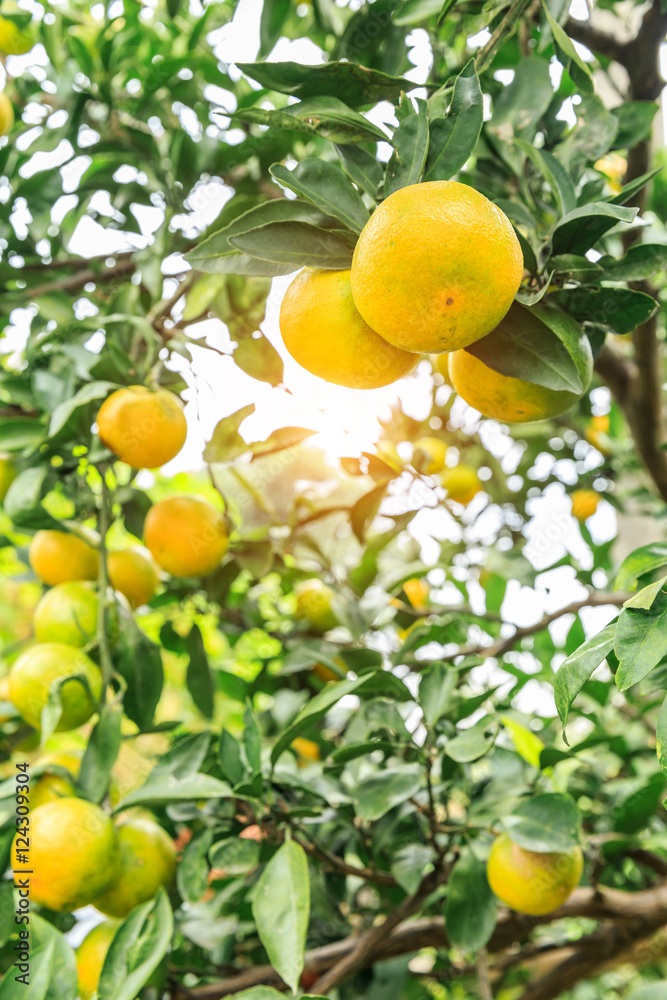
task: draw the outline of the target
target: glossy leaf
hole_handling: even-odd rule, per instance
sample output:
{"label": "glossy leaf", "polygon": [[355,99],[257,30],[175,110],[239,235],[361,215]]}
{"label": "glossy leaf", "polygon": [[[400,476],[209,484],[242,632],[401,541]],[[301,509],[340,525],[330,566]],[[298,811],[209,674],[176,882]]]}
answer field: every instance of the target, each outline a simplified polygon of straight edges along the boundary
{"label": "glossy leaf", "polygon": [[401,92],[409,89],[413,86],[411,82],[353,62],[332,61],[321,65],[310,65],[294,62],[237,63],[239,69],[267,89],[301,98],[333,96],[351,107],[376,103],[382,100],[395,101]]}
{"label": "glossy leaf", "polygon": [[258,380],[266,382],[275,387],[283,382],[284,368],[282,359],[271,343],[264,335],[243,339],[234,351],[234,361],[245,373]]}
{"label": "glossy leaf", "polygon": [[250,256],[290,266],[293,271],[305,266],[330,269],[345,269],[350,267],[352,259],[352,249],[347,241],[335,233],[299,222],[285,222],[272,224],[229,239],[235,248]]}
{"label": "glossy leaf", "polygon": [[200,628],[194,623],[187,638],[187,651],[189,658],[186,674],[186,685],[197,708],[207,718],[212,718],[214,709],[214,681]]}
{"label": "glossy leaf", "polygon": [[281,164],[274,164],[270,169],[275,180],[287,187],[328,215],[340,220],[354,232],[360,232],[369,218],[369,214],[359,194],[342,171],[336,165],[320,159],[305,158],[292,171]]}
{"label": "glossy leaf", "polygon": [[263,871],[255,888],[253,904],[253,914],[259,936],[265,948],[271,964],[295,994],[303,970],[306,939],[310,912],[310,886],[306,854],[301,846],[288,839],[279,849]]}
{"label": "glossy leaf", "polygon": [[567,795],[556,793],[544,793],[532,797],[521,804],[505,822],[510,838],[522,848],[539,853],[559,851],[570,851],[579,844],[579,813],[572,799]]}
{"label": "glossy leaf", "polygon": [[652,244],[642,243],[629,248],[624,257],[617,261],[612,258],[602,258],[600,264],[604,269],[605,280],[620,281],[636,281],[643,280],[661,272],[667,265],[667,246],[662,244]]}
{"label": "glossy leaf", "polygon": [[615,620],[599,633],[591,637],[563,662],[557,671],[554,683],[554,696],[559,717],[563,727],[567,722],[570,708],[576,697],[597,668],[603,661],[614,646],[616,627]]}
{"label": "glossy leaf", "polygon": [[559,254],[565,253],[584,254],[593,247],[606,232],[620,223],[630,224],[635,218],[638,210],[634,208],[627,208],[602,202],[598,202],[576,208],[559,221],[554,230],[552,241],[554,253]]}
{"label": "glossy leaf", "polygon": [[483,101],[481,89],[472,59],[460,73],[455,82],[452,100],[446,117],[433,120],[430,127],[430,144],[426,167],[425,181],[448,180],[464,166],[475,148],[483,123]]}
{"label": "glossy leaf", "polygon": [[464,952],[474,952],[484,947],[489,940],[496,924],[496,901],[488,882],[485,865],[468,848],[462,852],[452,871],[448,883],[445,913],[445,925],[450,944]]}
{"label": "glossy leaf", "polygon": [[334,96],[309,98],[280,111],[250,108],[237,111],[233,117],[249,123],[268,126],[273,129],[299,132],[320,136],[338,144],[383,140],[387,139],[386,133]]}
{"label": "glossy leaf", "polygon": [[640,682],[663,658],[667,653],[667,593],[661,590],[650,609],[624,608],[619,617],[616,630],[614,650],[619,662],[615,677],[618,690],[623,691]]}
{"label": "glossy leaf", "polygon": [[606,287],[595,289],[576,288],[558,292],[554,297],[561,306],[580,320],[609,327],[618,334],[628,334],[645,322],[655,313],[658,307],[656,300],[646,293],[623,288]]}
{"label": "glossy leaf", "polygon": [[429,131],[426,101],[421,99],[414,101],[403,93],[396,114],[398,125],[391,140],[394,151],[387,165],[384,186],[384,194],[386,198],[398,189],[418,182],[424,169],[429,141]]}
{"label": "glossy leaf", "polygon": [[99,1000],[133,1000],[157,967],[170,945],[173,932],[173,915],[166,892],[161,887],[154,900],[137,907],[125,918],[117,930],[104,960],[98,987]]}
{"label": "glossy leaf", "polygon": [[98,804],[106,794],[112,770],[118,756],[122,739],[121,731],[122,711],[118,704],[110,703],[105,706],[92,732],[85,749],[77,782],[77,786],[82,796]]}
{"label": "glossy leaf", "polygon": [[354,794],[357,815],[365,822],[372,822],[379,819],[392,809],[417,794],[424,781],[422,768],[418,765],[394,765],[389,770],[378,771],[363,778],[356,788]]}
{"label": "glossy leaf", "polygon": [[239,428],[243,421],[255,411],[255,404],[248,404],[227,417],[222,418],[215,427],[212,437],[205,447],[203,456],[205,461],[212,464],[228,462],[247,451],[249,447],[239,433]]}
{"label": "glossy leaf", "polygon": [[656,542],[636,549],[625,558],[618,571],[614,584],[616,590],[631,590],[635,588],[640,577],[663,567],[667,566],[667,543]]}

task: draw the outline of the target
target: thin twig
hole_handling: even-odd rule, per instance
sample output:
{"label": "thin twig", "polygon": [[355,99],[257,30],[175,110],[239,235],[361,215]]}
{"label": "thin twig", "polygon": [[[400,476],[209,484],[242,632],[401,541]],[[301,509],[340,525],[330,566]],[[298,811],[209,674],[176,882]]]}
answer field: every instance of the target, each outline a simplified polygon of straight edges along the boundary
{"label": "thin twig", "polygon": [[476,959],[477,980],[478,984],[480,1000],[493,1000],[493,995],[490,982],[487,955],[486,949],[482,948],[477,952]]}

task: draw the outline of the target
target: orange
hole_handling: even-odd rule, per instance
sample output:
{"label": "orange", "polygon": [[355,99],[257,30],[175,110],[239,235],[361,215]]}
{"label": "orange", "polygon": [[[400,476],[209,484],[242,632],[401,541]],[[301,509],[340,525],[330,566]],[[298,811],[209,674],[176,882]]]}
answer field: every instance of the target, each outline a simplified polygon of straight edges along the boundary
{"label": "orange", "polygon": [[168,886],[175,876],[176,854],[171,837],[153,820],[140,815],[127,818],[116,827],[120,851],[120,863],[116,877],[104,893],[94,900],[94,905],[105,914],[115,917],[124,917],[136,906],[153,898],[160,886]]}
{"label": "orange", "polygon": [[[11,484],[16,477],[16,470],[12,462],[6,457],[0,455],[0,504],[4,499]],[[0,131],[1,129],[1,108],[0,110]]]}
{"label": "orange", "polygon": [[[54,683],[68,677],[72,679],[62,684],[60,691],[62,713],[56,731],[66,731],[74,729],[86,722],[96,710],[102,691],[102,679],[100,669],[80,649],[59,643],[35,644],[23,652],[14,663],[10,675],[10,698],[25,721],[35,729],[40,728],[42,710],[46,705],[50,688]],[[75,675],[80,674],[86,678],[91,694]]]}
{"label": "orange", "polygon": [[441,471],[445,466],[447,446],[441,439],[434,437],[422,437],[415,441],[412,460],[413,467],[420,473],[430,475]]}
{"label": "orange", "polygon": [[512,841],[508,834],[501,834],[493,843],[487,865],[487,874],[490,886],[497,897],[510,908],[520,913],[531,915],[542,915],[552,912],[563,904],[580,881],[583,869],[583,854],[578,846],[569,852],[557,852],[541,853],[526,850]]}
{"label": "orange", "polygon": [[445,470],[441,476],[441,481],[448,494],[448,498],[463,505],[469,504],[477,493],[484,489],[475,469],[469,465],[462,463],[453,468]]}
{"label": "orange", "polygon": [[355,249],[351,272],[351,287],[356,306],[369,326],[394,346],[413,352],[438,353],[462,348],[488,334],[507,312],[519,287],[523,271],[523,257],[519,242],[506,215],[483,195],[467,185],[453,181],[436,181],[406,186],[393,193],[377,208],[361,233]]}
{"label": "orange", "polygon": [[592,416],[589,426],[585,429],[585,439],[605,457],[609,457],[613,452],[609,436],[610,426],[610,419],[609,414]]}
{"label": "orange", "polygon": [[96,418],[100,440],[124,462],[136,469],[161,467],[178,454],[186,440],[187,425],[180,399],[170,391],[161,388],[154,392],[143,386],[136,385],[114,391],[103,403]]}
{"label": "orange", "polygon": [[312,670],[316,677],[325,683],[333,681],[339,681],[345,678],[347,671],[344,663],[342,659],[337,658],[336,662],[339,662],[341,667],[342,673],[338,674],[331,668],[321,663],[317,663],[313,665]]}
{"label": "orange", "polygon": [[36,607],[33,618],[33,625],[35,636],[39,642],[55,642],[80,647],[86,646],[95,636],[97,626],[98,598],[93,583],[85,581],[70,581],[56,586],[45,593]]}
{"label": "orange", "polygon": [[439,374],[443,377],[445,384],[450,385],[449,370],[448,365],[450,356],[447,352],[440,354],[432,354],[430,357],[431,364],[434,372]]}
{"label": "orange", "polygon": [[428,600],[430,592],[430,587],[427,581],[423,578],[413,578],[404,582],[403,589],[411,604],[415,610],[421,612],[426,610],[428,606]]}
{"label": "orange", "polygon": [[167,498],[151,507],[145,520],[144,541],[158,565],[175,577],[204,576],[217,568],[228,547],[228,535],[222,514],[206,501],[198,497],[180,495]]}
{"label": "orange", "polygon": [[319,633],[327,632],[339,623],[332,607],[333,593],[329,587],[316,577],[299,583],[295,588],[296,600],[296,614],[298,618],[308,622],[312,630]]}
{"label": "orange", "polygon": [[[30,809],[34,810],[44,803],[66,797],[73,797],[76,793],[73,782],[59,773],[46,770],[30,787]],[[81,764],[81,753],[76,751],[58,751],[42,756],[37,763],[43,765],[59,766],[67,770],[73,778],[77,778]]]}
{"label": "orange", "polygon": [[118,927],[118,923],[111,921],[104,921],[93,928],[83,941],[77,950],[76,957],[79,993],[81,1000],[90,1000],[96,992],[105,958]]}
{"label": "orange", "polygon": [[99,558],[97,550],[76,534],[54,530],[40,530],[34,536],[29,549],[29,561],[34,572],[43,582],[51,586],[74,580],[95,580],[98,574]]}
{"label": "orange", "polygon": [[30,51],[33,47],[35,43],[35,38],[31,28],[21,30],[16,23],[9,19],[0,17],[0,52],[6,55],[22,55]]}
{"label": "orange", "polygon": [[355,389],[372,389],[388,385],[412,371],[419,359],[387,343],[364,320],[355,306],[352,296],[349,270],[320,270],[306,267],[295,278],[285,294],[280,311],[280,327],[285,345],[290,354],[303,368],[329,382]]}
{"label": "orange", "polygon": [[113,822],[97,805],[82,799],[71,797],[45,803],[31,813],[29,865],[21,861],[21,845],[18,833],[13,846],[13,870],[17,872],[28,868],[33,872],[30,876],[30,889],[32,902],[56,911],[71,911],[90,903],[111,884],[116,875],[119,861],[118,837]]}
{"label": "orange", "polygon": [[572,505],[572,514],[578,521],[582,522],[586,520],[596,512],[600,498],[599,494],[595,490],[589,489],[574,490],[571,497]]}
{"label": "orange", "polygon": [[[579,399],[581,394],[565,390],[556,390],[502,374],[489,367],[468,351],[460,350],[449,357],[449,375],[455,391],[471,406],[487,417],[510,423],[532,422],[551,418],[567,410]],[[593,361],[589,341],[576,322],[561,312],[550,308],[537,306],[529,310],[516,303],[498,327],[506,333],[526,330],[536,322],[542,324],[544,316],[552,328],[557,328],[561,339],[573,358],[585,389],[592,379]]]}
{"label": "orange", "polygon": [[155,594],[159,586],[159,577],[157,567],[148,553],[137,548],[120,550],[108,553],[107,558],[107,568],[110,581],[113,588],[123,594],[133,608],[139,607],[148,603]]}
{"label": "orange", "polygon": [[309,762],[317,762],[321,760],[320,746],[315,742],[302,737],[298,737],[291,742],[292,749],[296,752],[298,759],[299,766],[304,766]]}

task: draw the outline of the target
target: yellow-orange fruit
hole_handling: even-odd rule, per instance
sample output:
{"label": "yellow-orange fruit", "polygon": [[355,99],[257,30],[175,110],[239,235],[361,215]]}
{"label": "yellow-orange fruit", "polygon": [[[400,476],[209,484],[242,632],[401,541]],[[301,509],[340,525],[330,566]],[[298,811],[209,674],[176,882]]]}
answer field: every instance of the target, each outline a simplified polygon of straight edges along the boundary
{"label": "yellow-orange fruit", "polygon": [[462,463],[455,467],[444,471],[441,476],[441,481],[448,494],[448,498],[466,506],[483,488],[482,484],[476,471],[472,466]]}
{"label": "yellow-orange fruit", "polygon": [[317,762],[321,760],[321,754],[319,745],[314,741],[301,737],[297,737],[292,741],[291,746],[298,756],[300,767],[306,763],[311,762]]}
{"label": "yellow-orange fruit", "polygon": [[118,927],[118,923],[113,921],[104,921],[93,928],[86,937],[77,950],[76,959],[80,1000],[91,1000],[97,990],[101,973],[108,950]]}
{"label": "yellow-orange fruit", "polygon": [[578,521],[582,522],[586,520],[594,514],[599,506],[600,496],[595,490],[589,489],[574,490],[571,497],[572,507],[572,514]]}
{"label": "yellow-orange fruit", "polygon": [[403,589],[411,604],[416,611],[420,612],[425,611],[428,606],[428,600],[430,593],[430,587],[427,581],[423,578],[413,578],[404,582]]}
{"label": "yellow-orange fruit", "polygon": [[465,347],[489,333],[507,312],[521,283],[524,257],[511,223],[500,209],[473,188],[455,181],[435,181],[406,186],[393,193],[377,208],[363,230],[355,248],[351,272],[351,284],[355,305],[372,329],[394,346],[412,352],[439,353]]}
{"label": "yellow-orange fruit", "polygon": [[579,883],[583,870],[583,854],[578,846],[569,852],[553,852],[543,853],[528,851],[512,841],[508,834],[501,834],[493,843],[487,865],[488,881],[495,895],[510,908],[520,913],[537,916],[552,912],[562,905]]}
{"label": "yellow-orange fruit", "polygon": [[[81,649],[59,643],[42,643],[33,645],[24,651],[13,664],[9,679],[10,699],[26,722],[35,729],[39,729],[41,724],[41,713],[47,702],[50,689],[53,684],[61,681],[60,692],[62,711],[56,731],[69,731],[85,723],[95,711],[102,693],[102,677],[99,667],[89,659]],[[76,675],[83,675],[88,683],[86,687]]]}
{"label": "yellow-orange fruit", "polygon": [[280,328],[286,348],[294,359],[305,369],[329,382],[357,389],[371,389],[385,386],[399,379],[414,369],[419,359],[385,342],[364,320],[353,302],[349,270],[322,270],[306,268],[295,277],[285,294],[280,311]]}
{"label": "yellow-orange fruit", "polygon": [[144,542],[158,565],[175,577],[202,576],[211,572],[218,566],[228,547],[228,537],[223,516],[208,502],[198,497],[186,496],[171,496],[157,503],[149,510],[144,527]]}
{"label": "yellow-orange fruit", "polygon": [[107,553],[107,568],[111,585],[113,589],[123,594],[133,608],[137,608],[149,602],[155,594],[159,586],[159,576],[157,568],[149,554],[137,549],[124,549]]}
{"label": "yellow-orange fruit", "polygon": [[16,471],[15,467],[9,458],[0,455],[0,503],[4,500],[11,484],[16,477]]}
{"label": "yellow-orange fruit", "polygon": [[23,55],[30,51],[35,45],[35,38],[34,33],[30,27],[22,29],[13,21],[8,18],[0,17],[0,52],[6,55]]}
{"label": "yellow-orange fruit", "polygon": [[7,135],[11,130],[14,124],[15,117],[12,103],[7,94],[3,90],[0,94],[0,136]]}
{"label": "yellow-orange fruit", "polygon": [[36,639],[41,643],[54,642],[84,648],[96,634],[98,611],[98,599],[96,590],[91,581],[69,581],[57,585],[46,592],[36,607],[33,617],[33,626]]}
{"label": "yellow-orange fruit", "polygon": [[295,588],[297,617],[307,622],[313,631],[323,633],[335,627],[339,623],[332,607],[333,591],[317,577],[300,582]]}
{"label": "yellow-orange fruit", "polygon": [[187,426],[182,404],[178,397],[168,390],[162,389],[152,391],[143,386],[132,386],[115,391],[106,399],[99,411],[96,419],[100,440],[124,462],[136,469],[161,467],[175,457],[181,449],[186,440]]}
{"label": "yellow-orange fruit", "polygon": [[73,580],[95,580],[98,574],[99,564],[98,551],[76,534],[54,530],[40,530],[34,536],[29,549],[29,561],[34,572],[43,582],[51,586]]}
{"label": "yellow-orange fruit", "polygon": [[94,900],[94,904],[101,912],[114,917],[124,917],[136,906],[153,898],[160,887],[169,885],[175,876],[176,854],[172,840],[160,825],[151,819],[143,816],[132,816],[116,826],[120,853],[120,860],[116,877],[103,894]]}
{"label": "yellow-orange fruit", "polygon": [[14,839],[12,864],[15,872],[30,868],[30,889],[32,902],[53,910],[70,912],[90,903],[111,884],[116,876],[119,860],[118,838],[113,822],[97,805],[82,799],[72,797],[46,803],[30,814],[30,840],[29,863],[24,863],[20,833]]}
{"label": "yellow-orange fruit", "polygon": [[412,463],[415,469],[422,474],[431,475],[441,471],[445,466],[447,451],[447,444],[439,438],[428,436],[417,439],[414,444]]}

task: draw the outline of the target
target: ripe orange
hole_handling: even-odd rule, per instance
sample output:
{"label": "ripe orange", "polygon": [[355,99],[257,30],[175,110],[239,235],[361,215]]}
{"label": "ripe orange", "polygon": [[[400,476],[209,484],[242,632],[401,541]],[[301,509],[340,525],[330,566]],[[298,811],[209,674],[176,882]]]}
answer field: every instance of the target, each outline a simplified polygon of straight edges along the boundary
{"label": "ripe orange", "polygon": [[530,915],[543,915],[551,912],[563,904],[580,881],[583,869],[583,855],[579,846],[568,852],[541,853],[525,850],[511,840],[508,834],[501,834],[493,843],[487,866],[487,873],[490,886],[497,897],[514,911]]}
{"label": "ripe orange", "polygon": [[351,271],[351,287],[356,306],[367,323],[391,344],[408,351],[438,353],[462,348],[488,334],[507,312],[519,287],[523,271],[523,258],[519,242],[507,217],[483,195],[467,185],[453,181],[434,181],[403,187],[389,196],[375,211],[361,233],[356,246]]}
{"label": "ripe orange", "polygon": [[387,343],[364,320],[355,306],[350,286],[350,271],[306,268],[295,277],[285,294],[280,311],[280,328],[286,348],[294,359],[305,369],[329,382],[357,389],[372,389],[387,385],[406,375],[416,366],[418,358]]}
{"label": "ripe orange", "polygon": [[[471,406],[487,417],[510,423],[534,422],[551,418],[567,410],[579,399],[581,394],[563,390],[556,390],[501,374],[488,366],[468,351],[462,350],[452,354],[449,359],[449,375],[455,391]],[[529,310],[516,303],[499,326],[508,332],[527,329],[528,325],[544,316],[548,318],[552,328],[557,327],[563,342],[574,360],[585,389],[592,378],[593,360],[589,341],[574,320],[559,311],[538,306]]]}
{"label": "ripe orange", "polygon": [[112,821],[98,806],[85,800],[72,797],[49,802],[32,811],[30,818],[30,849],[28,866],[20,860],[21,846],[18,833],[13,846],[13,870],[31,869],[30,886],[32,902],[53,910],[69,912],[90,903],[111,884],[116,875],[119,861],[119,853],[117,833]]}
{"label": "ripe orange", "polygon": [[174,877],[176,860],[176,853],[172,840],[160,825],[151,819],[141,816],[133,816],[125,819],[116,827],[120,851],[120,862],[116,877],[104,893],[94,900],[94,904],[101,912],[114,917],[124,917],[136,906],[153,898],[160,886],[168,886]]}
{"label": "ripe orange", "polygon": [[462,463],[453,468],[445,470],[441,476],[441,481],[448,494],[448,498],[463,505],[469,504],[477,493],[484,489],[475,469],[469,465]]}
{"label": "ripe orange", "polygon": [[3,90],[0,94],[0,136],[7,135],[11,130],[14,124],[15,117],[12,103],[10,99]]}
{"label": "ripe orange", "polygon": [[4,499],[11,484],[16,477],[16,470],[9,458],[0,455],[0,504]]}
{"label": "ripe orange", "polygon": [[301,737],[297,737],[292,741],[291,746],[297,754],[299,766],[304,766],[309,762],[317,762],[321,760],[320,746],[315,742]]}
{"label": "ripe orange", "polygon": [[136,548],[119,550],[107,554],[107,568],[111,585],[117,591],[123,594],[133,609],[148,603],[157,591],[159,584],[159,577],[157,567],[148,553]]}
{"label": "ripe orange", "polygon": [[83,941],[77,950],[76,959],[80,1000],[90,1000],[95,995],[105,958],[118,927],[118,922],[104,921],[93,928]]}
{"label": "ripe orange", "polygon": [[586,520],[594,514],[598,507],[600,496],[595,490],[589,489],[574,490],[571,497],[572,507],[572,514],[578,521],[582,522]]}
{"label": "ripe orange", "polygon": [[345,678],[347,670],[343,660],[336,657],[336,662],[340,664],[342,673],[338,674],[331,668],[321,663],[317,663],[313,665],[312,670],[316,677],[325,683],[333,681],[339,681]]}
{"label": "ripe orange", "polygon": [[97,626],[98,598],[94,585],[87,581],[70,581],[56,586],[45,593],[36,607],[33,618],[33,625],[35,636],[39,642],[54,642],[80,647],[86,646],[95,636]]}
{"label": "ripe orange", "polygon": [[171,496],[157,503],[149,509],[144,528],[144,541],[158,565],[175,577],[202,576],[211,572],[218,566],[228,547],[228,536],[222,514],[206,501],[198,497],[186,496]]}
{"label": "ripe orange", "polygon": [[441,471],[445,465],[447,446],[440,438],[427,436],[417,439],[414,444],[412,463],[415,469],[422,474],[431,475]]}
{"label": "ripe orange", "polygon": [[184,445],[187,433],[187,425],[180,399],[170,391],[161,388],[154,392],[143,386],[131,386],[115,391],[106,399],[99,411],[96,419],[100,440],[122,460],[135,469],[160,467],[175,457]]}
{"label": "ripe orange", "polygon": [[[44,643],[31,646],[20,655],[13,665],[10,675],[10,698],[25,721],[35,729],[40,729],[41,713],[46,704],[51,685],[64,678],[72,678],[60,687],[62,714],[56,731],[66,731],[74,729],[86,722],[96,710],[96,702],[101,698],[102,680],[100,669],[80,649],[59,643]],[[93,698],[81,681],[75,678],[79,673],[86,678]]]}
{"label": "ripe orange", "polygon": [[21,30],[11,19],[0,17],[0,52],[6,55],[22,55],[27,53],[34,47],[35,41],[34,34],[30,28]]}
{"label": "ripe orange", "polygon": [[296,600],[296,612],[297,618],[307,621],[313,631],[321,633],[327,632],[339,623],[332,607],[333,593],[329,587],[316,577],[299,583],[295,588]]}
{"label": "ripe orange", "polygon": [[51,586],[74,580],[95,580],[98,574],[99,558],[97,550],[76,534],[54,530],[40,530],[34,536],[29,549],[29,561],[34,572],[43,582]]}
{"label": "ripe orange", "polygon": [[413,578],[403,582],[403,589],[411,604],[416,611],[421,612],[425,611],[428,606],[428,600],[430,593],[430,587],[427,581],[423,578]]}
{"label": "ripe orange", "polygon": [[609,436],[610,426],[610,419],[609,414],[592,416],[589,426],[585,429],[585,439],[605,457],[609,457],[613,452]]}

